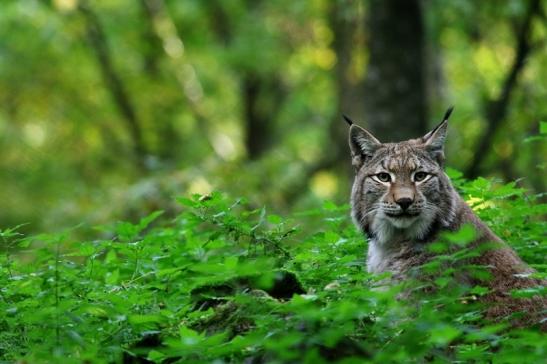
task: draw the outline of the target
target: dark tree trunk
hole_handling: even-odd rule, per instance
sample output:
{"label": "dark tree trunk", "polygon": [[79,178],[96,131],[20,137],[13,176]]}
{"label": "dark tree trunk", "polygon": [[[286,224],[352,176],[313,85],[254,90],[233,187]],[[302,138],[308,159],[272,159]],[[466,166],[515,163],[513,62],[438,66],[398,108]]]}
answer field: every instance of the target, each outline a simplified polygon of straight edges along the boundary
{"label": "dark tree trunk", "polygon": [[157,36],[154,29],[154,20],[158,12],[158,2],[147,0],[140,0],[140,5],[142,13],[143,23],[144,53],[143,51],[145,70],[148,75],[154,78],[158,77],[160,57],[162,53],[162,42]]}
{"label": "dark tree trunk", "polygon": [[[240,76],[241,84],[240,88],[242,107],[242,116],[244,128],[244,142],[247,153],[247,157],[251,160],[259,159],[272,147],[274,139],[272,135],[275,131],[274,123],[286,95],[286,91],[283,86],[280,73],[274,72],[262,72],[239,65],[233,67]],[[233,21],[228,14],[221,1],[211,1],[211,26],[220,42],[227,47],[231,46],[235,37]],[[247,7],[252,16],[261,17],[261,7],[264,2],[259,0],[245,0]]]}
{"label": "dark tree trunk", "polygon": [[422,11],[419,0],[371,0],[369,4],[368,17],[367,21],[370,56],[365,85],[365,121],[363,125],[368,128],[383,142],[404,140],[417,137],[426,132],[427,126],[427,99],[425,69],[426,62],[425,58],[424,29]]}
{"label": "dark tree trunk", "polygon": [[275,131],[274,122],[280,108],[283,103],[286,93],[278,74],[274,73],[260,75],[253,71],[249,70],[241,70],[242,76],[242,93],[243,115],[245,126],[245,143],[249,159],[254,160],[259,158],[272,147]]}
{"label": "dark tree trunk", "polygon": [[363,110],[362,99],[363,95],[362,88],[362,82],[351,78],[350,68],[352,56],[358,47],[356,40],[356,34],[363,17],[354,1],[346,0],[342,1],[333,1],[329,10],[329,23],[334,35],[332,47],[338,59],[335,68],[338,111],[331,123],[329,130],[332,146],[329,156],[331,166],[346,166],[348,173],[351,169],[348,142],[348,126],[342,119],[342,114],[349,115],[359,120],[358,116],[362,116]]}
{"label": "dark tree trunk", "polygon": [[261,84],[261,80],[251,73],[245,72],[242,82],[242,93],[243,109],[245,124],[245,143],[249,159],[257,159],[267,149],[268,139],[268,119],[264,118],[259,108],[258,101]]}

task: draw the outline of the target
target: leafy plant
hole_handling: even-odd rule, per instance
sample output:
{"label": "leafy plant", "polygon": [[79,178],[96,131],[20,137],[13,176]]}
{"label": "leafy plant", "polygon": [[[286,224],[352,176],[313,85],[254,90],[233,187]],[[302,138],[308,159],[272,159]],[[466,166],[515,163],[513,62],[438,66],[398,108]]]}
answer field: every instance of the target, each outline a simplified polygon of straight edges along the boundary
{"label": "leafy plant", "polygon": [[[430,247],[439,257],[422,268],[433,280],[385,286],[386,276],[369,275],[365,269],[364,255],[366,242],[351,224],[347,206],[337,206],[327,201],[321,209],[303,212],[287,218],[268,213],[266,208],[253,209],[242,199],[234,201],[219,193],[178,199],[185,210],[174,219],[162,218],[159,211],[135,223],[123,222],[98,228],[104,238],[91,241],[72,241],[69,233],[23,237],[16,228],[2,230],[0,234],[4,247],[0,262],[0,360],[13,361],[23,359],[29,362],[136,362],[144,359],[154,362],[262,362],[275,363],[336,361],[346,363],[369,361],[385,363],[412,362],[539,362],[547,355],[544,337],[535,329],[511,329],[506,324],[484,323],[481,317],[482,308],[473,299],[487,292],[483,287],[460,287],[453,284],[457,261],[465,259],[466,249],[453,252],[449,247],[454,244],[461,246],[472,239],[473,231],[468,228],[446,236]],[[514,184],[502,185],[483,179],[466,182],[450,171],[459,188],[481,216],[525,258],[544,274],[545,245],[543,239],[546,224],[540,217],[547,207]]]}

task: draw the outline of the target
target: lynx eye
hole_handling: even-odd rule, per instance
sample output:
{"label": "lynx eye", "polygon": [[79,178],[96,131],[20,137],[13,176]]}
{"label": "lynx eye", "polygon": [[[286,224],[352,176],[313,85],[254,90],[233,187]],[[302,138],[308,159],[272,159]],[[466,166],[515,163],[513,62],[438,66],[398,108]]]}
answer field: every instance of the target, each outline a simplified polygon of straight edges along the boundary
{"label": "lynx eye", "polygon": [[384,182],[389,182],[391,181],[391,177],[390,174],[383,172],[382,173],[378,173],[376,176],[379,181]]}
{"label": "lynx eye", "polygon": [[414,175],[414,180],[415,182],[419,182],[425,180],[428,175],[426,172],[416,172]]}

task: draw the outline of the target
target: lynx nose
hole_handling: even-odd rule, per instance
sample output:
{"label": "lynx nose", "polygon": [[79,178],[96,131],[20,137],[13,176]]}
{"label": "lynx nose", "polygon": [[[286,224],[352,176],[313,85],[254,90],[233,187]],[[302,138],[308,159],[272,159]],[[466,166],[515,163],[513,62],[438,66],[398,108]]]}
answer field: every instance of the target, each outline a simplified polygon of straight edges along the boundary
{"label": "lynx nose", "polygon": [[395,201],[402,209],[403,211],[407,209],[412,203],[414,201],[410,198],[406,197],[402,198],[401,198]]}

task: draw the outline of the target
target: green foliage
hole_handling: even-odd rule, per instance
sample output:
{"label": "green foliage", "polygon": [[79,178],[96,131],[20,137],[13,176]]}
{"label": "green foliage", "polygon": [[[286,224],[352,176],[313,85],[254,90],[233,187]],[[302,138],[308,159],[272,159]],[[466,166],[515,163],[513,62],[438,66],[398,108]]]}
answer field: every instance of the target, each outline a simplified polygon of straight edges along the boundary
{"label": "green foliage", "polygon": [[465,182],[454,171],[449,171],[453,181],[463,196],[483,221],[487,222],[497,235],[509,243],[526,262],[539,266],[545,264],[544,260],[547,255],[547,246],[544,242],[547,229],[547,222],[543,219],[537,219],[537,216],[547,216],[547,205],[542,202],[545,194],[531,194],[526,190],[520,187],[519,181],[503,184],[495,180],[488,180],[482,177],[470,182]]}
{"label": "green foliage", "polygon": [[[451,279],[457,272],[457,263],[471,254],[465,247],[475,233],[468,227],[443,237],[431,247],[439,257],[422,268],[431,279],[384,287],[386,277],[367,274],[364,261],[365,241],[350,223],[347,207],[326,202],[322,208],[295,214],[291,219],[268,213],[265,208],[254,209],[243,199],[233,201],[218,193],[177,199],[185,208],[175,219],[162,218],[159,211],[135,223],[123,222],[100,228],[102,238],[90,241],[72,241],[70,232],[24,238],[15,228],[2,230],[0,236],[6,248],[0,258],[0,361],[55,362],[117,362],[145,358],[153,362],[265,362],[272,363],[336,361],[346,363],[370,362],[387,363],[412,362],[486,362],[507,363],[540,362],[547,354],[547,345],[541,333],[533,329],[509,329],[507,325],[481,322],[481,310],[473,298],[487,293],[486,287],[456,287]],[[531,263],[544,273],[545,244],[542,238],[546,223],[536,217],[545,212],[546,206],[513,184],[497,185],[488,180],[480,179],[468,183],[457,179],[458,187],[473,201],[482,217]],[[521,297],[541,293],[520,291],[513,294]],[[452,253],[449,247],[455,244],[464,248]]]}

